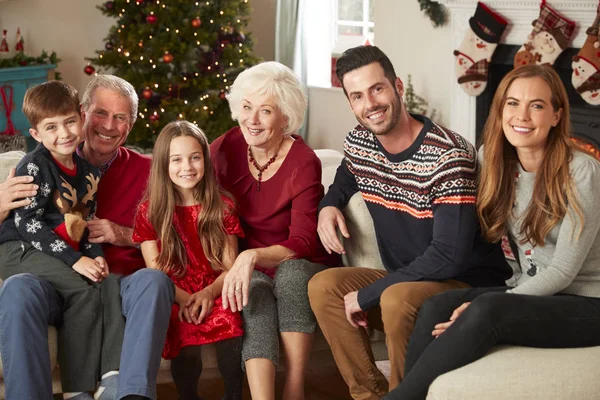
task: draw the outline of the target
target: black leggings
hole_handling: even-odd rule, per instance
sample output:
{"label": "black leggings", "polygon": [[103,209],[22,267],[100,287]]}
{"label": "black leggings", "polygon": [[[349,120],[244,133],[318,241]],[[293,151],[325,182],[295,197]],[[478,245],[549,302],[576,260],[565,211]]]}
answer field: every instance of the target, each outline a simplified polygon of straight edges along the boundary
{"label": "black leggings", "polygon": [[[216,348],[218,368],[224,381],[225,391],[224,400],[242,400],[243,373],[241,363],[242,337],[238,337],[216,342]],[[197,393],[198,381],[202,371],[201,346],[189,346],[181,349],[180,354],[171,361],[171,372],[178,391],[180,400],[200,400]]]}
{"label": "black leggings", "polygon": [[[408,346],[404,381],[383,399],[390,400],[413,400],[426,398],[429,386],[438,376],[466,365],[484,356],[497,344],[505,344],[543,348],[566,348],[600,346],[600,298],[567,295],[541,296],[518,295],[505,293],[507,287],[499,288],[480,288],[448,291],[437,295],[426,301],[420,310],[416,324]],[[448,320],[453,310],[465,302],[473,302],[446,331],[435,340],[431,333],[435,325]]]}

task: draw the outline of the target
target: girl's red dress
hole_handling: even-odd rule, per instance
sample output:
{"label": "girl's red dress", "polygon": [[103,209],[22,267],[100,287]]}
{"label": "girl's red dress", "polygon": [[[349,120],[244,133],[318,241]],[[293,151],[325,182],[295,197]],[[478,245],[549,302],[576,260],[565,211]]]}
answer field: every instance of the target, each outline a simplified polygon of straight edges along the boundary
{"label": "girl's red dress", "polygon": [[[182,347],[207,344],[243,335],[241,313],[233,313],[229,309],[223,310],[221,297],[218,296],[209,315],[198,325],[178,320],[179,304],[173,304],[170,321],[162,357],[166,359],[171,359],[177,356]],[[191,294],[201,290],[211,284],[217,279],[221,272],[213,270],[203,251],[197,230],[197,219],[201,209],[201,204],[192,206],[177,206],[175,211],[174,224],[184,243],[188,259],[185,275],[180,277],[167,273],[177,287]],[[150,240],[157,240],[156,232],[147,219],[148,201],[140,205],[136,218],[133,236],[133,241],[139,243]],[[224,227],[227,234],[233,234],[243,238],[243,233],[239,220],[234,211],[234,206],[230,199],[223,197],[227,205],[228,210],[224,216]],[[160,240],[158,244],[160,251]]]}

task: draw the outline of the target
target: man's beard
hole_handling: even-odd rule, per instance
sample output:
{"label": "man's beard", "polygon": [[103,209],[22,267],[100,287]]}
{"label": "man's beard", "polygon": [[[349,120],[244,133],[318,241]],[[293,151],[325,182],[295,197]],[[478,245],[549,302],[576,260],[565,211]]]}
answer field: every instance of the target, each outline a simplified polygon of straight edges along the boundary
{"label": "man's beard", "polygon": [[[402,101],[397,91],[394,88],[395,98],[394,100],[387,108],[387,112],[390,118],[388,123],[382,126],[380,125],[371,124],[368,118],[362,118],[358,119],[359,124],[360,123],[376,135],[385,135],[390,131],[398,124],[402,107]],[[381,110],[385,110],[386,107],[379,107],[372,110],[370,110],[366,113],[369,114]]]}

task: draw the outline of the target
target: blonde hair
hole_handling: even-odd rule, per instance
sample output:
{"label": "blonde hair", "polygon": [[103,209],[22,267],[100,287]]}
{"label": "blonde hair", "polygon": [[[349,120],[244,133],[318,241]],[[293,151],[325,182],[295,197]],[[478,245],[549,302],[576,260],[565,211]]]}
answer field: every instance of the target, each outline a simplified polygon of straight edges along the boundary
{"label": "blonde hair", "polygon": [[298,131],[303,122],[307,107],[307,97],[303,90],[301,83],[291,69],[278,62],[271,61],[258,64],[244,71],[238,75],[226,97],[229,103],[232,119],[237,121],[243,98],[252,94],[266,97],[272,100],[282,113],[287,121],[283,134],[289,135]]}
{"label": "blonde hair", "polygon": [[218,185],[211,159],[208,141],[203,131],[195,125],[187,121],[175,121],[166,125],[159,134],[154,147],[150,177],[145,199],[149,201],[147,218],[156,232],[161,244],[160,253],[156,260],[159,270],[172,272],[178,276],[184,276],[188,259],[183,241],[173,222],[176,206],[180,199],[179,194],[169,176],[169,155],[171,142],[174,138],[186,136],[195,138],[202,147],[204,162],[204,176],[194,189],[194,196],[201,206],[201,210],[197,220],[198,236],[205,254],[213,269],[218,270],[223,270],[222,258],[226,240],[226,234],[223,223],[223,218],[226,206],[221,196],[229,196]]}
{"label": "blonde hair", "polygon": [[564,218],[570,204],[580,221],[579,234],[585,221],[571,180],[569,165],[573,151],[582,150],[570,140],[571,136],[570,108],[566,91],[558,75],[550,66],[527,65],[511,71],[501,81],[494,96],[489,115],[485,125],[482,140],[483,148],[483,166],[480,172],[477,201],[477,210],[484,237],[491,242],[499,241],[506,232],[508,220],[515,217],[512,213],[515,194],[515,176],[519,162],[516,150],[505,137],[502,125],[502,115],[509,88],[516,79],[538,77],[544,80],[551,90],[551,105],[555,112],[562,109],[562,115],[557,125],[550,129],[542,162],[535,179],[533,195],[521,221],[520,242],[524,243],[529,242],[534,246],[538,245],[543,246],[545,238],[549,231]]}

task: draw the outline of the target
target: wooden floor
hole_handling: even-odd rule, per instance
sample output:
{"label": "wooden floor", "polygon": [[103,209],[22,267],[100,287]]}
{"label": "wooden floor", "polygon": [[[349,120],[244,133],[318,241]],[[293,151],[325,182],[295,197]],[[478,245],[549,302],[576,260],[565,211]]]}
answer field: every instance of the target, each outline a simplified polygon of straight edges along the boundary
{"label": "wooden floor", "polygon": [[[313,366],[308,372],[306,377],[305,392],[306,400],[351,400],[347,387],[336,367],[329,365],[323,367]],[[223,381],[219,378],[207,380],[202,380],[200,387],[200,395],[206,400],[221,400],[223,393]],[[174,384],[158,385],[158,400],[177,400],[177,393]],[[281,398],[281,394],[283,390],[284,378],[284,372],[278,372],[276,379],[276,389],[277,399]],[[245,382],[243,400],[251,400],[247,384]]]}

